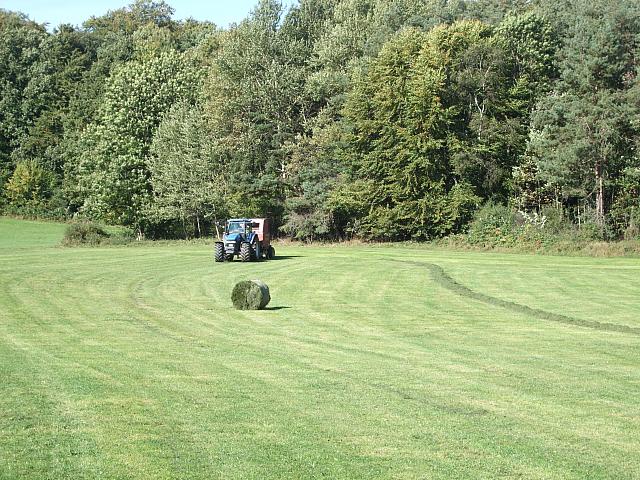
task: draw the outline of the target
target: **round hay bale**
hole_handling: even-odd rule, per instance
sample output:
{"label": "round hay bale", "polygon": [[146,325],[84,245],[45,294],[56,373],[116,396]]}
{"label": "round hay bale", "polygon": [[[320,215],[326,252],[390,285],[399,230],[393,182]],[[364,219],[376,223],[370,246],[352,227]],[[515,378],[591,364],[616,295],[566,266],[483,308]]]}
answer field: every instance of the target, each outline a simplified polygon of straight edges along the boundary
{"label": "round hay bale", "polygon": [[242,281],[237,283],[234,288],[231,296],[232,302],[235,308],[241,310],[257,310],[265,308],[270,301],[271,297],[270,296],[269,287],[263,282],[259,280],[253,280],[249,281]]}

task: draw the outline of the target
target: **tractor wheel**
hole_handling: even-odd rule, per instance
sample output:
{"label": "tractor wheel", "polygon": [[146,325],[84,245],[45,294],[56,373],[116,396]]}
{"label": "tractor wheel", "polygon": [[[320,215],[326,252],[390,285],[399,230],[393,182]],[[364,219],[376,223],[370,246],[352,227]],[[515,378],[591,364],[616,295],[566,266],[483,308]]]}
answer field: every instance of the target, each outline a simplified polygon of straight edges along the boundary
{"label": "tractor wheel", "polygon": [[273,246],[269,246],[267,250],[267,259],[271,260],[275,258],[275,250]]}
{"label": "tractor wheel", "polygon": [[225,256],[225,260],[229,262],[229,261],[233,261],[234,259],[234,255],[232,254],[226,254]]}
{"label": "tractor wheel", "polygon": [[240,257],[243,262],[248,262],[252,260],[252,250],[251,246],[248,242],[244,242],[241,244]]}
{"label": "tractor wheel", "polygon": [[216,242],[215,245],[214,256],[215,262],[223,262],[225,259],[224,244],[222,243]]}
{"label": "tractor wheel", "polygon": [[261,255],[259,243],[251,246],[251,257],[252,261],[257,261],[261,260]]}

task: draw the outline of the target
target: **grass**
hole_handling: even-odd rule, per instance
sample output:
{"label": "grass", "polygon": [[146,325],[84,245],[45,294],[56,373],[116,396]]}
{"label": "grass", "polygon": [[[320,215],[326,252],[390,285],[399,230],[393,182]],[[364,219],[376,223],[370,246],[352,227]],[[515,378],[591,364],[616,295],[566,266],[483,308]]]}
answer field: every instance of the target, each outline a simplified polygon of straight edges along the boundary
{"label": "grass", "polygon": [[[214,264],[211,245],[180,243],[146,244],[138,247],[58,248],[64,225],[0,219],[0,478],[587,478],[640,478],[640,259],[536,256],[388,247],[278,247],[279,260],[254,264]],[[270,286],[272,300],[266,311],[236,311],[230,303],[230,293],[237,280],[260,278]]]}
{"label": "grass", "polygon": [[566,234],[550,234],[543,241],[523,240],[518,241],[512,240],[512,244],[491,243],[497,242],[500,238],[493,238],[486,244],[478,244],[470,243],[465,235],[454,235],[433,241],[432,245],[436,247],[445,248],[449,250],[474,251],[489,251],[497,253],[516,253],[548,255],[557,255],[599,257],[640,257],[640,238],[610,241],[588,240]]}

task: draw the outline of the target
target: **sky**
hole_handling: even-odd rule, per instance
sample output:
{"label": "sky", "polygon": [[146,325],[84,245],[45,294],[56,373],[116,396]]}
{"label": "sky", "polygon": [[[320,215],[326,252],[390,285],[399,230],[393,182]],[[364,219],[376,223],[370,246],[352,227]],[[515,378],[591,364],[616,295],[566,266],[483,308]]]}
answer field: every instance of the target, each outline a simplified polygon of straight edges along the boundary
{"label": "sky", "polygon": [[[63,23],[69,23],[75,25],[80,25],[92,16],[100,16],[108,11],[120,8],[134,2],[128,0],[0,0],[0,8],[7,10],[19,11],[28,15],[30,19],[40,23],[49,23],[49,30]],[[259,0],[200,0],[166,0],[175,10],[174,19],[183,19],[192,17],[198,20],[208,20],[221,27],[225,27],[234,22],[238,23],[246,17]]]}

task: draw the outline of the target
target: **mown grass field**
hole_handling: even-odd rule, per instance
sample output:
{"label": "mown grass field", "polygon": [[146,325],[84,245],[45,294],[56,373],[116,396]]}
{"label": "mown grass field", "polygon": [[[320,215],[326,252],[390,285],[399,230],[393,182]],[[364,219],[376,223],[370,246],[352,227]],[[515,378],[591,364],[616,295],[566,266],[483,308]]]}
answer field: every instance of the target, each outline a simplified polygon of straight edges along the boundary
{"label": "mown grass field", "polygon": [[[191,243],[97,248],[58,248],[64,227],[56,224],[0,220],[0,478],[426,478],[640,478],[640,259],[604,259],[451,252],[414,247],[401,251],[393,247],[281,247],[278,260],[256,264],[213,264],[211,247]],[[241,313],[232,309],[229,295],[236,280],[259,278],[271,285],[271,310]]]}

